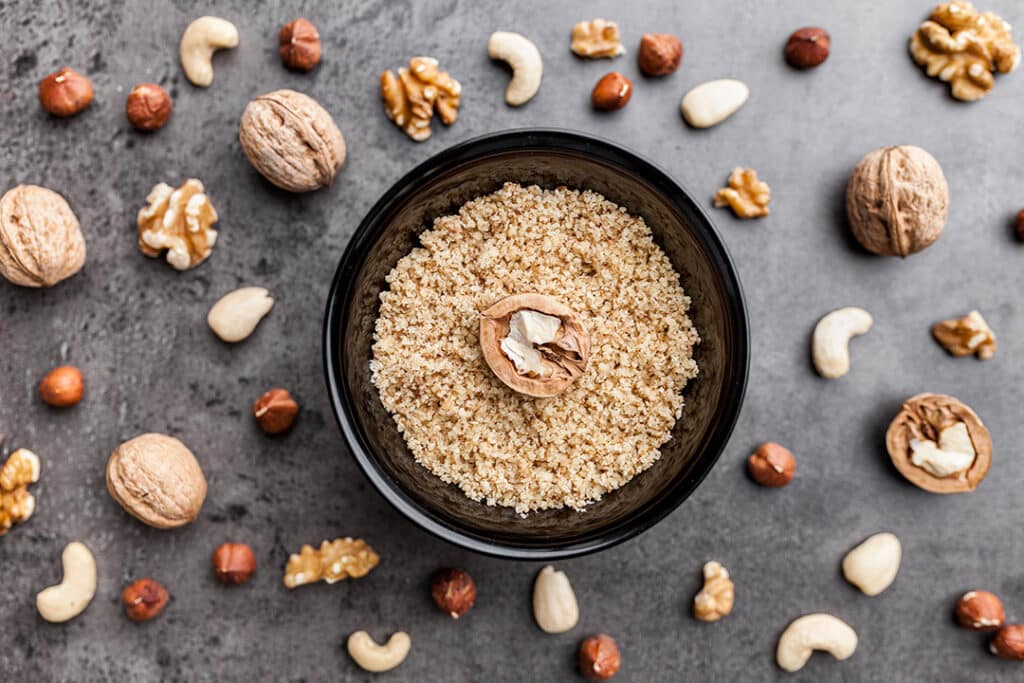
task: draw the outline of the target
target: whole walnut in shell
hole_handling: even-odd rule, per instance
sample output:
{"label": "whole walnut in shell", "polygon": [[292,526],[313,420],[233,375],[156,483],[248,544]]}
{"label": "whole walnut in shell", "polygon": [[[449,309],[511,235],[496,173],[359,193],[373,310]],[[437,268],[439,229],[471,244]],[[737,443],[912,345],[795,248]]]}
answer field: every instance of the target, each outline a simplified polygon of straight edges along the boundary
{"label": "whole walnut in shell", "polygon": [[306,192],[329,186],[345,159],[346,149],[343,137],[330,115],[311,97],[295,91],[284,89],[258,96],[248,104],[242,115],[239,134],[241,146],[252,165],[274,185],[291,192]]}
{"label": "whole walnut in shell", "polygon": [[866,156],[858,163],[850,177],[846,194],[847,215],[854,235],[865,249],[880,255],[905,257],[926,248],[940,237],[947,219],[949,200],[948,186],[940,165],[927,151],[915,146],[902,145],[877,149]]}
{"label": "whole walnut in shell", "polygon": [[50,287],[78,272],[84,264],[86,256],[86,245],[77,218],[64,198],[53,190],[33,185],[20,185],[6,192],[0,200],[0,275],[14,284],[27,287]]}
{"label": "whole walnut in shell", "polygon": [[203,472],[191,451],[178,439],[158,433],[147,433],[122,443],[110,456],[107,466],[107,487],[112,497],[130,514],[142,522],[157,528],[175,528],[193,521],[198,515],[206,496],[207,484]]}

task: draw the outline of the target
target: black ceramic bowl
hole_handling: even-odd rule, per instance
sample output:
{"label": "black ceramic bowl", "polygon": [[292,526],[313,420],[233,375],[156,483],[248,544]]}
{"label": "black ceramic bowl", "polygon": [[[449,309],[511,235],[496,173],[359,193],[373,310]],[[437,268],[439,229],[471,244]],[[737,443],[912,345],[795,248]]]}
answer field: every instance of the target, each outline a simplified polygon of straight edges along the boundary
{"label": "black ceramic bowl", "polygon": [[[475,551],[508,558],[545,559],[575,556],[605,548],[638,534],[663,518],[692,493],[719,457],[735,424],[743,399],[748,368],[748,324],[740,284],[729,255],[707,216],[693,198],[665,173],[638,156],[612,144],[575,133],[546,130],[520,130],[493,134],[457,145],[429,159],[402,178],[375,205],[356,230],[338,268],[329,295],[324,334],[325,368],[334,411],[356,461],[382,495],[408,518],[439,537]],[[623,487],[579,513],[569,509],[532,513],[523,519],[511,509],[474,502],[415,462],[371,381],[369,367],[374,326],[387,273],[417,244],[418,236],[438,216],[455,212],[465,201],[500,188],[507,180],[550,188],[561,186],[594,190],[645,219],[677,271],[693,304],[689,313],[703,340],[695,352],[701,374],[686,387],[684,412],[658,462]]]}

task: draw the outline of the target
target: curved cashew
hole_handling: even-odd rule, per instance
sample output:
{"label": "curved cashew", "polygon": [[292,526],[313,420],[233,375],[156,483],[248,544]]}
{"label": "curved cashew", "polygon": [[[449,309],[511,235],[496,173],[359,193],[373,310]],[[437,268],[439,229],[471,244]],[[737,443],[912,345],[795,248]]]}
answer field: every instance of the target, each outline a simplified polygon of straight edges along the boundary
{"label": "curved cashew", "polygon": [[350,635],[347,642],[347,649],[353,660],[363,669],[370,672],[383,672],[394,668],[401,664],[407,656],[411,647],[411,641],[409,635],[403,631],[395,632],[383,646],[377,644],[366,631],[357,631]]}
{"label": "curved cashew", "polygon": [[513,77],[507,88],[505,98],[507,105],[520,106],[530,100],[540,87],[543,69],[541,56],[535,44],[525,37],[517,33],[500,31],[492,34],[488,42],[488,53],[491,58],[506,62],[513,69]]}
{"label": "curved cashew", "polygon": [[230,22],[221,18],[209,16],[203,16],[192,21],[182,35],[180,45],[180,61],[186,76],[190,82],[199,87],[207,87],[212,84],[214,76],[212,64],[212,55],[217,49],[233,48],[238,44],[239,38],[237,28]]}
{"label": "curved cashew", "polygon": [[39,593],[36,600],[37,610],[46,621],[53,623],[65,622],[75,617],[85,610],[95,595],[97,580],[95,559],[87,547],[82,542],[72,542],[67,545],[62,553],[63,579],[61,583],[47,588]]}
{"label": "curved cashew", "polygon": [[846,623],[834,616],[824,613],[816,613],[799,617],[790,624],[781,635],[778,643],[776,655],[778,666],[788,672],[798,671],[804,666],[814,650],[827,651],[838,660],[844,660],[852,655],[856,649],[858,641],[856,632]]}
{"label": "curved cashew", "polygon": [[822,377],[830,379],[837,378],[847,374],[850,368],[849,341],[853,336],[861,335],[869,331],[873,323],[872,316],[865,310],[855,307],[847,307],[829,313],[818,322],[813,332],[812,347],[813,362],[817,371]]}

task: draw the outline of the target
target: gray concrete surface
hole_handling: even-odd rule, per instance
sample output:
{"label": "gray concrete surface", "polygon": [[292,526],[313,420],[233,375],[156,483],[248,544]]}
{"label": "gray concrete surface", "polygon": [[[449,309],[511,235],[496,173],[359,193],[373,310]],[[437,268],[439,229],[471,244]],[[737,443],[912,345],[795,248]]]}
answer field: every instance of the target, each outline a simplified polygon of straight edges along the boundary
{"label": "gray concrete surface", "polygon": [[[0,184],[41,183],[66,195],[85,229],[90,257],[82,274],[47,292],[0,285],[0,426],[9,447],[29,446],[44,459],[35,517],[0,540],[0,671],[4,680],[368,680],[343,651],[345,634],[363,627],[378,637],[405,628],[415,643],[408,661],[381,681],[572,681],[576,643],[590,631],[616,636],[624,653],[620,680],[1022,681],[1024,668],[987,655],[983,638],[954,627],[951,606],[964,589],[984,586],[1003,596],[1010,616],[1024,620],[1024,534],[1020,507],[1024,330],[1018,290],[1024,249],[1011,238],[1010,219],[1024,203],[1020,131],[1024,123],[1024,75],[1001,76],[991,97],[971,105],[958,103],[910,61],[905,42],[931,2],[616,2],[508,3],[491,0],[432,2],[6,2],[0,4]],[[713,214],[744,279],[752,325],[753,353],[747,401],[731,444],[701,489],[673,515],[640,538],[599,555],[565,562],[583,607],[580,625],[569,634],[545,637],[532,624],[529,597],[535,567],[474,556],[426,535],[395,513],[368,485],[351,459],[331,416],[321,371],[320,324],[330,277],[353,229],[374,200],[414,164],[458,141],[500,129],[542,125],[581,130],[620,142],[654,159],[707,202],[735,165],[753,165],[773,187],[772,216],[744,223],[717,209]],[[941,160],[953,199],[947,230],[937,245],[905,261],[873,257],[857,249],[846,231],[841,200],[850,167],[875,146],[920,144]],[[975,408],[990,428],[996,444],[992,471],[977,493],[948,497],[927,494],[905,483],[886,460],[883,431],[904,397],[925,390],[953,393]],[[331,111],[348,140],[349,158],[333,188],[301,197],[274,190],[248,166],[236,139],[238,117],[250,97],[282,86],[309,92]],[[129,518],[105,493],[103,464],[118,442],[147,430],[175,433],[195,450],[209,479],[208,500],[198,523],[172,533],[149,529]],[[221,239],[209,263],[183,275],[137,252],[134,216],[154,182],[202,178],[220,214]],[[460,120],[424,144],[411,143],[383,117],[377,73],[420,53],[435,55],[465,86]],[[288,553],[303,543],[346,534],[366,537],[384,559],[367,579],[287,591],[279,580]],[[861,634],[857,654],[840,664],[820,654],[796,677],[780,673],[772,658],[778,634],[791,618],[818,609],[840,614]],[[59,578],[59,550],[73,538],[87,541],[100,563],[99,594],[84,615],[64,626],[46,625],[34,611],[34,594]],[[840,382],[820,381],[809,366],[809,333],[820,314],[843,305],[864,305],[876,315],[875,330],[854,342],[854,371]],[[510,110],[501,101],[508,75],[485,55],[486,38],[495,29],[519,30],[535,39],[545,57],[544,87],[529,106]],[[177,42],[185,24],[207,12],[237,23],[241,46],[216,58],[216,82],[206,91],[188,85],[177,63]],[[893,530],[904,540],[904,563],[894,586],[870,599],[843,582],[838,566],[844,551],[878,530]],[[266,285],[278,304],[252,338],[235,348],[219,343],[204,324],[207,308],[220,295],[241,284]],[[717,77],[737,77],[751,84],[752,99],[730,122],[709,131],[688,130],[678,113],[679,98],[692,85]],[[999,334],[999,352],[991,363],[949,358],[929,337],[931,322],[979,307]],[[97,91],[93,107],[70,121],[53,120],[37,106],[36,83],[44,74],[66,64],[88,73]],[[699,624],[687,615],[703,561],[714,558],[729,566],[738,587],[735,612],[719,624]],[[317,23],[324,43],[324,63],[309,76],[286,72],[276,58],[276,30],[301,12]],[[595,16],[619,19],[630,54],[613,62],[576,60],[567,49],[572,23]],[[171,125],[153,136],[130,131],[123,116],[124,95],[141,80],[161,82],[176,99]],[[479,582],[479,605],[456,623],[435,610],[428,594],[429,575],[441,565],[465,565]],[[784,491],[759,490],[744,474],[745,457],[767,438],[789,444],[799,459],[798,479]],[[249,415],[250,402],[272,384],[289,386],[304,406],[299,423],[284,439],[264,438]],[[646,31],[676,31],[686,44],[682,69],[664,80],[643,80],[635,67],[635,46]],[[793,28],[821,24],[833,33],[833,57],[816,72],[794,73],[781,60],[782,45]],[[142,626],[125,620],[117,600],[123,584],[142,575],[160,579],[174,595],[162,618]],[[73,410],[56,412],[36,399],[36,382],[49,367],[67,362],[84,369],[88,398]],[[250,585],[228,589],[215,583],[208,561],[213,548],[230,539],[254,546],[261,566]],[[627,109],[610,115],[591,112],[588,93],[598,77],[613,68],[635,79],[636,91]],[[1024,26],[1024,8],[1010,0],[980,3]]]}

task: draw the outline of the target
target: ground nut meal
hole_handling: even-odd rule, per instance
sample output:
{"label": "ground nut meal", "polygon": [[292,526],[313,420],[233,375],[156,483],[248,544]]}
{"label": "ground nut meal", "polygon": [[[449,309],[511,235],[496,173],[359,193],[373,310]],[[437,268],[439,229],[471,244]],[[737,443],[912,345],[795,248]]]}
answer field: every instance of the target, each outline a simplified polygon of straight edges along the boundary
{"label": "ground nut meal", "polygon": [[[376,325],[372,367],[373,380],[417,461],[446,482],[455,483],[472,499],[515,508],[518,513],[567,506],[579,510],[621,486],[655,462],[683,408],[682,389],[699,371],[691,354],[700,337],[686,314],[690,303],[667,256],[653,241],[646,223],[593,191],[549,190],[508,183],[501,190],[465,203],[456,215],[441,217],[420,237],[422,245],[401,259],[388,277]],[[586,372],[563,393],[552,398],[533,398],[512,391],[489,369],[479,344],[480,313],[502,298],[523,291],[551,296],[577,312],[589,331],[592,346]]]}

